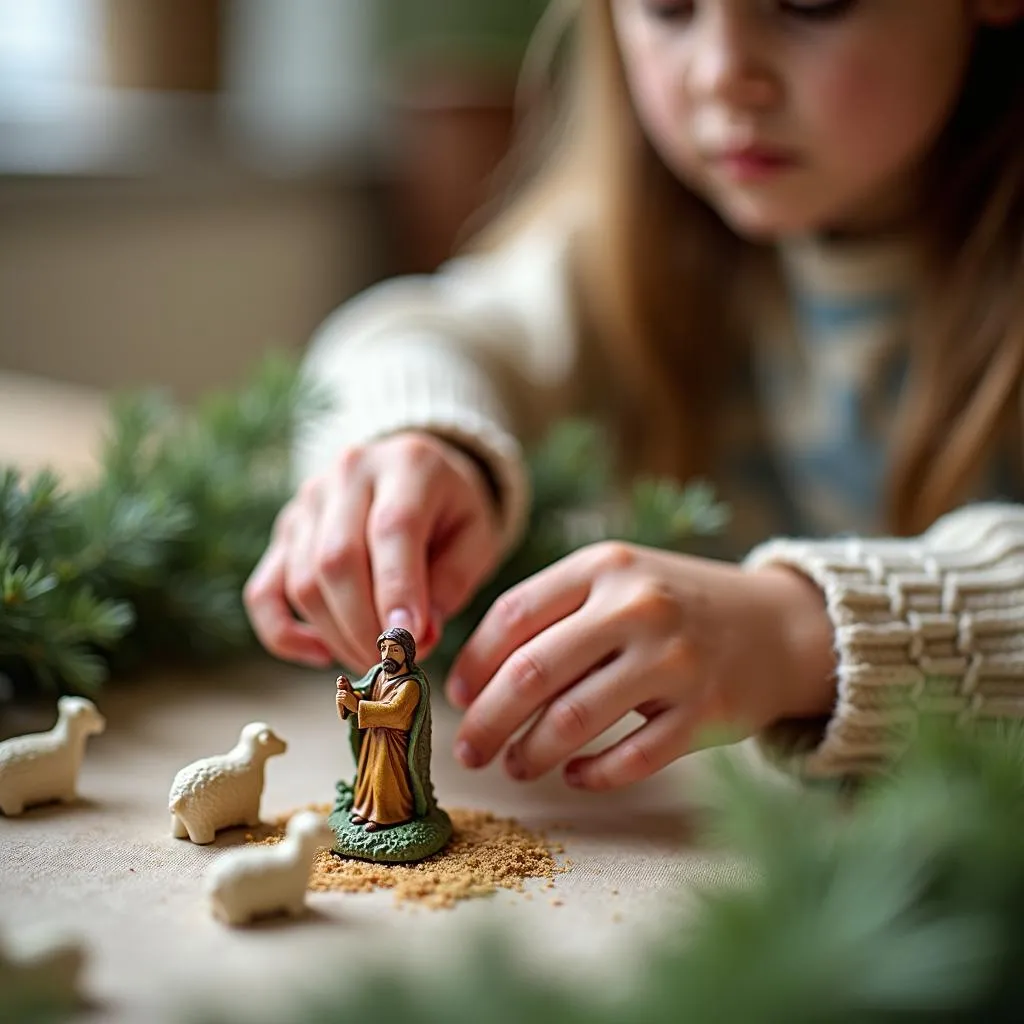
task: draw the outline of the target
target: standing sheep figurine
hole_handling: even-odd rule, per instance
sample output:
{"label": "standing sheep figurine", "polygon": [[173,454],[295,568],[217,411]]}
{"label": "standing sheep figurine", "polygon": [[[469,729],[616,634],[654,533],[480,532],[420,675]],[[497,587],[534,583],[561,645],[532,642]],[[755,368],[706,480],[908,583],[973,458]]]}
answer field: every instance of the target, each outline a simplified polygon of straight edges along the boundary
{"label": "standing sheep figurine", "polygon": [[242,730],[238,743],[227,753],[198,760],[180,770],[175,777],[169,795],[169,807],[172,816],[171,831],[174,838],[188,838],[195,844],[212,843],[218,830],[235,826],[254,827],[260,823],[259,810],[264,784],[264,769],[267,758],[285,752],[288,746],[263,722],[248,723]]}
{"label": "standing sheep figurine", "polygon": [[58,700],[58,721],[50,731],[11,738],[0,744],[0,812],[7,816],[19,816],[27,806],[54,801],[73,802],[77,795],[77,780],[88,736],[104,732],[106,722],[93,703],[85,698],[66,696]]}
{"label": "standing sheep figurine", "polygon": [[301,915],[305,908],[305,895],[314,856],[318,847],[331,847],[335,836],[322,816],[310,811],[301,811],[288,821],[285,838],[276,845],[236,849],[223,854],[212,866],[206,877],[206,889],[215,916],[226,924],[243,926],[257,918],[278,914]]}

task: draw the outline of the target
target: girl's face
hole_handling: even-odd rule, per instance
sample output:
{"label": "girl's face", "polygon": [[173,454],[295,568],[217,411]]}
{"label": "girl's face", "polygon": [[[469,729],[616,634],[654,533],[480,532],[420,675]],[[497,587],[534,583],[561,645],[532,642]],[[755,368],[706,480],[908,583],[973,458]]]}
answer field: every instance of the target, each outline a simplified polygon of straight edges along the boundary
{"label": "girl's face", "polygon": [[987,4],[1005,5],[1008,0],[612,0],[617,35],[636,112],[652,143],[675,174],[710,202],[739,234],[770,238],[816,231],[863,233],[893,227],[907,213],[914,183],[925,156],[949,118],[962,87],[976,23]]}

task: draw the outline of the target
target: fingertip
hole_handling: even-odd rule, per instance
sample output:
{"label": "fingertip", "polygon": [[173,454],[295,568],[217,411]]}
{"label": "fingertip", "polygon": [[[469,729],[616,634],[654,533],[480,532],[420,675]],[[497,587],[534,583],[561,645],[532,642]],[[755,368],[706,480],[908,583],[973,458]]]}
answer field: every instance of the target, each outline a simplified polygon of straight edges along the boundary
{"label": "fingertip", "polygon": [[506,772],[510,778],[516,781],[524,781],[528,780],[530,776],[527,768],[522,759],[521,753],[517,745],[513,744],[506,751],[504,759],[504,766]]}
{"label": "fingertip", "polygon": [[446,690],[447,697],[450,703],[457,708],[465,710],[469,703],[469,689],[464,680],[457,676],[450,676],[447,683]]}
{"label": "fingertip", "polygon": [[477,768],[482,766],[484,762],[480,753],[467,741],[461,740],[456,743],[455,750],[455,756],[462,763],[464,767],[471,768]]}
{"label": "fingertip", "polygon": [[317,644],[310,644],[297,638],[294,645],[281,648],[275,653],[282,660],[299,663],[309,667],[321,669],[328,669],[335,663],[335,659],[331,652]]}
{"label": "fingertip", "polygon": [[412,633],[415,629],[415,625],[412,614],[408,608],[404,607],[393,608],[386,616],[385,619],[387,629],[396,628],[402,628]]}
{"label": "fingertip", "polygon": [[425,650],[432,650],[440,640],[443,633],[444,618],[438,610],[435,608],[432,610],[426,626],[421,645]]}
{"label": "fingertip", "polygon": [[598,771],[593,770],[594,758],[580,758],[568,762],[563,769],[563,778],[566,784],[575,789],[589,791],[596,791],[616,788],[613,784]]}
{"label": "fingertip", "polygon": [[310,664],[319,667],[326,668],[336,663],[337,659],[328,646],[318,639],[308,639],[303,642],[301,650],[305,660]]}
{"label": "fingertip", "polygon": [[400,628],[409,632],[416,641],[418,651],[422,651],[424,658],[428,651],[436,644],[437,636],[430,620],[407,607],[400,607],[392,610],[384,616],[385,629]]}

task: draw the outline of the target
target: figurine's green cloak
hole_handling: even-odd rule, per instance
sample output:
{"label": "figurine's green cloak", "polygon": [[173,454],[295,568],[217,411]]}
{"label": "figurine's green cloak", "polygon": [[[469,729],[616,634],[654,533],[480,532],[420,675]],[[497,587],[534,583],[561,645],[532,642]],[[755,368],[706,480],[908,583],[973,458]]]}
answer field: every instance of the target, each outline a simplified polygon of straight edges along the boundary
{"label": "figurine's green cloak", "polygon": [[[409,733],[407,749],[407,761],[411,786],[414,798],[414,810],[417,817],[423,817],[429,814],[437,804],[430,775],[431,749],[431,719],[429,682],[421,669],[417,666],[397,679],[412,678],[418,682],[420,689],[420,697]],[[370,690],[383,667],[378,663],[361,679],[351,685],[358,694]],[[358,764],[363,735],[357,724],[357,716],[352,716],[350,739],[355,763]]]}

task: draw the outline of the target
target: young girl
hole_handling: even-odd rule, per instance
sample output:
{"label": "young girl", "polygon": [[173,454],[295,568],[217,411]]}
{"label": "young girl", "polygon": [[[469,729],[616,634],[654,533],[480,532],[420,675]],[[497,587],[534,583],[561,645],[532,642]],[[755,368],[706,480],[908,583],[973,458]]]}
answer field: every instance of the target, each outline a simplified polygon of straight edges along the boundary
{"label": "young girl", "polygon": [[[885,766],[920,712],[994,717],[1024,714],[1024,509],[1019,506],[1024,321],[1024,0],[577,0],[569,14],[571,79],[555,81],[562,110],[544,165],[477,246],[432,277],[387,282],[342,309],[325,323],[309,356],[309,373],[333,387],[339,410],[319,423],[299,461],[304,484],[280,516],[273,540],[245,591],[255,631],[274,654],[312,664],[370,665],[383,626],[410,627],[425,653],[518,537],[528,503],[521,448],[566,414],[599,415],[613,430],[624,472],[710,476],[735,512],[730,539],[746,557],[737,565],[609,542],[586,547],[511,589],[492,607],[453,665],[447,694],[466,710],[454,752],[469,767],[502,756],[513,777],[530,780],[562,764],[567,783],[594,790],[636,782],[692,749],[697,730],[712,724],[746,732],[809,776],[852,775]],[[635,709],[646,720],[628,736],[585,758],[579,749]]]}

